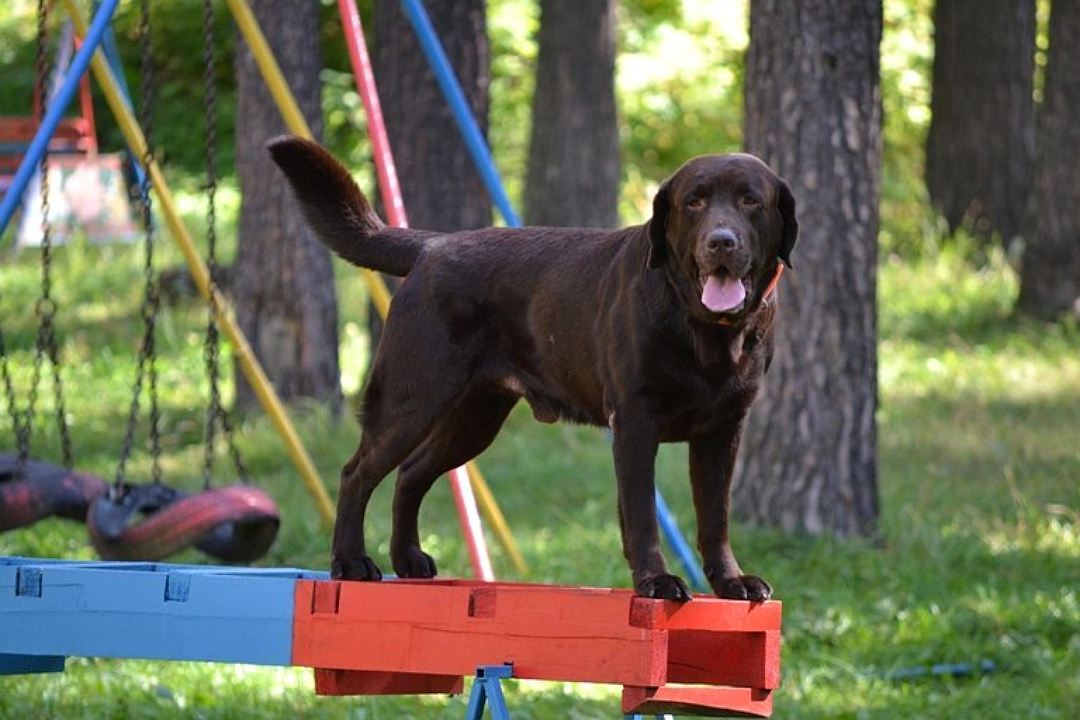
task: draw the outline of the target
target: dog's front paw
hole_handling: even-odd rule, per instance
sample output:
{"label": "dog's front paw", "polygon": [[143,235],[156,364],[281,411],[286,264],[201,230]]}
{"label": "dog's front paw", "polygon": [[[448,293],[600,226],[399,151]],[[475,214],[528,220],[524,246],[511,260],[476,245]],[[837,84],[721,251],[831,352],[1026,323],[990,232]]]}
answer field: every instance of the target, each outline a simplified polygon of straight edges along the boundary
{"label": "dog's front paw", "polygon": [[635,592],[640,596],[648,598],[670,600],[681,602],[690,601],[691,597],[690,593],[682,579],[675,575],[669,574],[662,574],[645,578],[635,583]]}
{"label": "dog's front paw", "polygon": [[758,577],[750,575],[741,575],[736,577],[722,578],[713,583],[714,590],[717,596],[721,598],[757,602],[768,600],[772,594],[772,588],[767,582]]}
{"label": "dog's front paw", "polygon": [[331,575],[332,579],[369,581],[378,581],[382,579],[382,574],[379,568],[369,556],[364,555],[357,561],[341,558],[333,558],[331,565]]}
{"label": "dog's front paw", "polygon": [[432,578],[436,576],[437,570],[435,562],[431,556],[414,546],[400,553],[392,553],[392,564],[396,574],[403,578]]}

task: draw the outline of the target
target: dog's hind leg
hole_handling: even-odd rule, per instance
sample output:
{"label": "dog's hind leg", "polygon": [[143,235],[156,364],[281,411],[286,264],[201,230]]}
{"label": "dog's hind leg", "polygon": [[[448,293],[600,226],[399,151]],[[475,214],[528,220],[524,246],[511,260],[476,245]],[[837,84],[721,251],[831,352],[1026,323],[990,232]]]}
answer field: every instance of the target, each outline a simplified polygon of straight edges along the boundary
{"label": "dog's hind leg", "polygon": [[431,556],[422,551],[419,539],[418,520],[419,509],[423,498],[440,475],[473,459],[491,444],[518,397],[494,390],[474,390],[461,401],[450,414],[440,420],[426,439],[403,463],[398,474],[393,503],[393,527],[390,550],[394,571],[401,577],[433,577],[436,573],[436,566]]}
{"label": "dog's hind leg", "polygon": [[[364,535],[365,513],[372,494],[383,478],[399,465],[422,444],[443,415],[455,406],[456,395],[451,389],[452,385],[429,388],[430,392],[421,401],[398,376],[389,379],[377,363],[367,390],[362,418],[362,435],[359,447],[343,468],[333,537],[331,575],[339,579],[379,580],[382,574],[366,552]],[[408,368],[402,367],[403,377],[408,377]]]}

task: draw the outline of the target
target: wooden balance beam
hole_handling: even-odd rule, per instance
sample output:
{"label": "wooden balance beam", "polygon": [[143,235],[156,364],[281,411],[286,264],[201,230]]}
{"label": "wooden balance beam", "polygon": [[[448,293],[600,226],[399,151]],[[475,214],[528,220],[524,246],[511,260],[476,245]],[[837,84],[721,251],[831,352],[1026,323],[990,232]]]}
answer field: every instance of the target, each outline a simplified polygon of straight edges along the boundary
{"label": "wooden balance beam", "polygon": [[365,583],[300,580],[296,586],[293,650],[294,664],[316,667],[316,692],[327,695],[399,693],[453,693],[461,691],[464,676],[473,674],[479,665],[512,664],[513,678],[618,684],[623,686],[623,713],[771,714],[772,693],[779,685],[781,603],[753,603],[698,597],[686,604],[643,599],[625,590],[447,580]]}
{"label": "wooden balance beam", "polygon": [[513,678],[621,684],[623,712],[768,716],[779,677],[781,603],[752,604],[698,596],[688,604],[642,599],[625,590],[447,580],[396,580],[373,583],[337,582],[322,573],[292,569],[254,569],[150,563],[74,562],[0,557],[0,675],[63,670],[66,656],[216,661],[315,668],[315,690],[323,695],[454,693],[481,667],[510,665]]}

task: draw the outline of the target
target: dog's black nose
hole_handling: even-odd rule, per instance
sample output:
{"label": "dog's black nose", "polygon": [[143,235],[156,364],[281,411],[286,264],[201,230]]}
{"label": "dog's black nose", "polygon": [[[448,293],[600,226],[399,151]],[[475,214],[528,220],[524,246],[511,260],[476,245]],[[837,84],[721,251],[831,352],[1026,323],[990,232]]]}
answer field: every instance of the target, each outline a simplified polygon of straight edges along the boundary
{"label": "dog's black nose", "polygon": [[705,237],[706,247],[710,252],[732,251],[739,245],[739,239],[735,232],[727,228],[716,228]]}

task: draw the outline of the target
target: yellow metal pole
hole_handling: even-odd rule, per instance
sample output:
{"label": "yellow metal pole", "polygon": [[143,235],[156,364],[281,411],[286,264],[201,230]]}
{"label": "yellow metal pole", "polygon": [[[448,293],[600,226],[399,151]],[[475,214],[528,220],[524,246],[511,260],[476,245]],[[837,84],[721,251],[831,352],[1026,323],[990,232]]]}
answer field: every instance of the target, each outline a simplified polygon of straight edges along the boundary
{"label": "yellow metal pole", "polygon": [[[313,135],[291,91],[247,1],[243,0],[227,0],[228,5],[289,130],[294,134],[313,141]],[[527,573],[528,569],[491,491],[475,463],[469,462],[466,466],[473,490],[480,502],[481,508],[520,573]],[[386,318],[390,303],[390,294],[382,278],[374,271],[362,269],[361,276],[381,317]]]}
{"label": "yellow metal pole", "polygon": [[[201,294],[212,304],[218,323],[230,341],[242,370],[252,386],[259,400],[285,444],[286,450],[315,500],[318,511],[325,521],[330,522],[334,518],[333,506],[312,462],[289,419],[280,400],[265,375],[246,339],[234,320],[228,300],[212,288],[208,270],[198,253],[187,229],[180,217],[170,190],[156,161],[149,159],[145,170],[149,173],[167,224],[186,261],[191,274]],[[143,133],[125,100],[102,53],[99,49],[92,59],[92,69],[131,150],[141,159],[147,159],[147,145]],[[85,35],[87,26],[74,0],[63,0],[78,34]]]}

